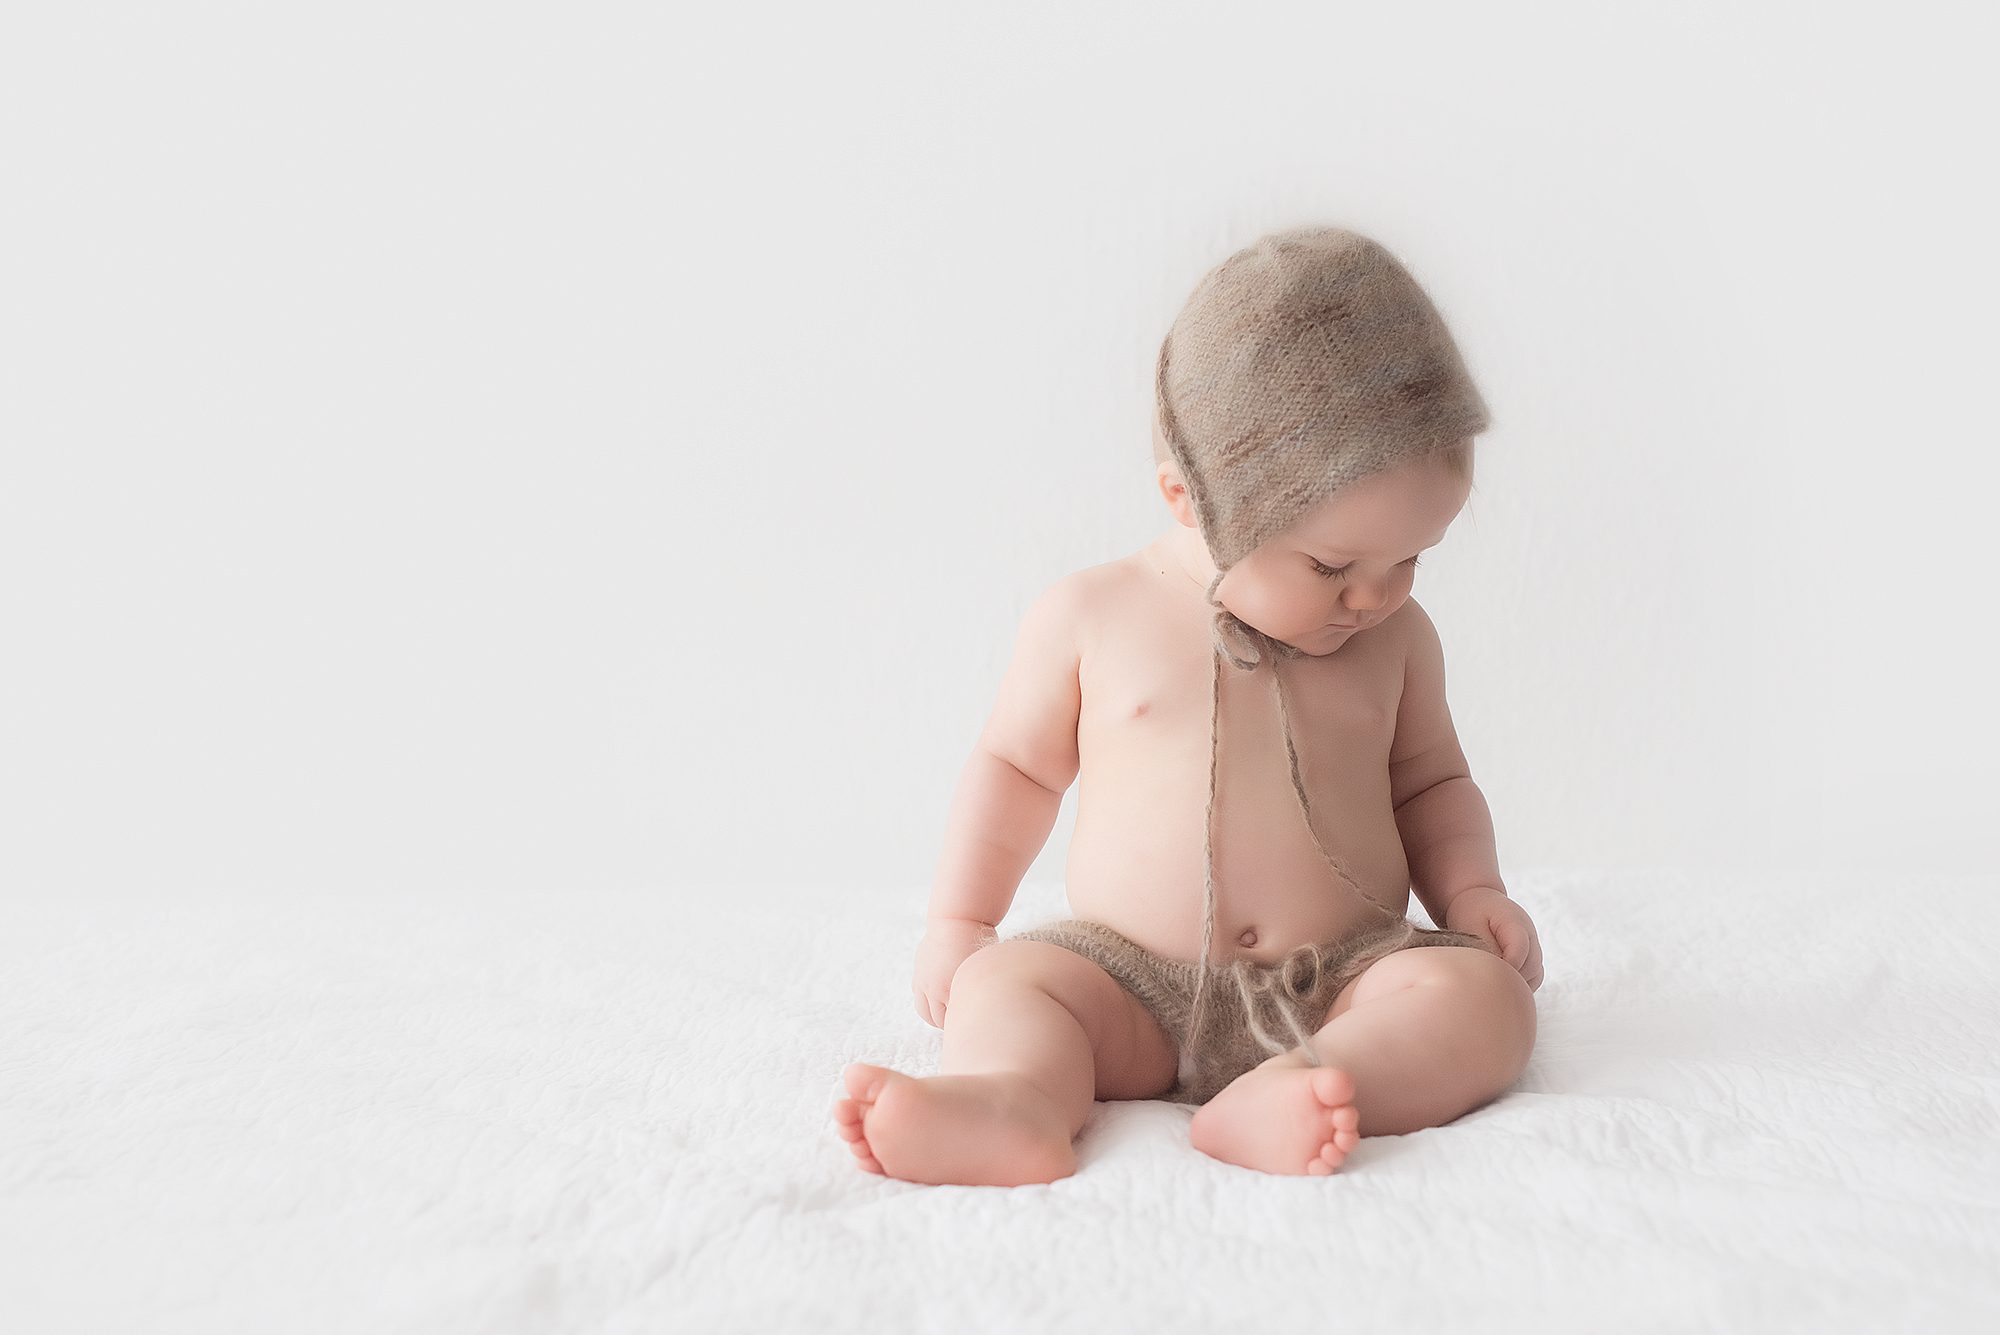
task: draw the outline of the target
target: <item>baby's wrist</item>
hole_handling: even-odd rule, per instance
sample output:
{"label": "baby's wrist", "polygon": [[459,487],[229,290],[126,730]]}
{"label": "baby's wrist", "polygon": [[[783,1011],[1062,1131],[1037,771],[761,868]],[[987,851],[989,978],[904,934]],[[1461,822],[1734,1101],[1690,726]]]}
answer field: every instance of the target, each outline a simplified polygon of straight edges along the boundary
{"label": "baby's wrist", "polygon": [[1508,897],[1504,889],[1498,886],[1487,884],[1480,884],[1461,888],[1450,896],[1444,906],[1447,913],[1455,906],[1469,897],[1477,897],[1485,892],[1495,893],[1504,898]]}

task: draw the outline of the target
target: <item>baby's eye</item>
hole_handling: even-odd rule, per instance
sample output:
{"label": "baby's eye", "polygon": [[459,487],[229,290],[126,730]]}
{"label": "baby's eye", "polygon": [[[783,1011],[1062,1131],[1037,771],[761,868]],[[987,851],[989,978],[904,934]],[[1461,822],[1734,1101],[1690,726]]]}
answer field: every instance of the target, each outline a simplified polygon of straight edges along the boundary
{"label": "baby's eye", "polygon": [[[1330,568],[1326,566],[1316,558],[1309,558],[1316,573],[1322,577],[1329,578],[1344,576],[1345,572],[1351,567],[1351,562],[1340,567]],[[1400,563],[1414,568],[1420,564],[1420,556],[1413,556]]]}

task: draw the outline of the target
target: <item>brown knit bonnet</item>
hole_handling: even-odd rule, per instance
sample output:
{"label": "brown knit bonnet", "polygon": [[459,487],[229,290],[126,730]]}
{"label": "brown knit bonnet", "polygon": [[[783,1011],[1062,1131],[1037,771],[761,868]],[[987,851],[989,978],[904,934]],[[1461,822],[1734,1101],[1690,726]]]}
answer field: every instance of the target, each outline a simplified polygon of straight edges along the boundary
{"label": "brown knit bonnet", "polygon": [[[1214,687],[1205,862],[1205,916],[1200,971],[1179,1075],[1192,1078],[1216,914],[1212,838],[1223,660],[1244,671],[1270,660],[1295,797],[1315,846],[1340,878],[1388,919],[1396,916],[1364,891],[1314,832],[1278,663],[1303,652],[1239,620],[1216,600],[1217,585],[1239,560],[1298,521],[1342,486],[1486,430],[1489,415],[1437,310],[1407,270],[1380,243],[1342,227],[1310,226],[1275,232],[1230,256],[1201,279],[1160,346],[1155,386],[1162,436],[1184,478],[1206,547],[1218,570],[1205,593],[1213,612]],[[1241,958],[1231,968],[1253,1034],[1273,1056],[1299,1046],[1318,1064],[1294,1005],[1312,985],[1289,968],[1260,976]],[[1270,1035],[1261,1024],[1255,994],[1268,991],[1291,1032],[1291,1043]],[[1302,948],[1317,965],[1317,945]]]}

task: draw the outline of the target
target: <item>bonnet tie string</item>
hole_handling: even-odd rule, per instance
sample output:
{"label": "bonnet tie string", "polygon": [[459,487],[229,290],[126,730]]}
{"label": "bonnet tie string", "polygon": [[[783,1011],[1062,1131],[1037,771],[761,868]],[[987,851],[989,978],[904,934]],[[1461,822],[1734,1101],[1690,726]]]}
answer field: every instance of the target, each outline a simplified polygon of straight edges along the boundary
{"label": "bonnet tie string", "polygon": [[[1178,1077],[1186,1085],[1195,1077],[1195,1053],[1200,1046],[1215,920],[1213,830],[1218,771],[1221,687],[1224,659],[1239,670],[1253,670],[1269,661],[1295,799],[1313,846],[1338,878],[1384,918],[1400,920],[1410,937],[1417,931],[1413,922],[1392,912],[1366,893],[1345,866],[1327,851],[1314,829],[1294,739],[1286,691],[1277,660],[1303,656],[1302,650],[1259,632],[1220,604],[1215,593],[1226,572],[1219,570],[1206,587],[1204,598],[1212,609],[1211,642],[1213,662],[1210,765],[1207,812],[1204,831],[1204,914],[1202,942],[1187,1038],[1179,1058]],[[1311,1065],[1323,1065],[1296,1010],[1318,984],[1323,961],[1317,943],[1308,943],[1270,973],[1253,960],[1239,957],[1228,966],[1251,1033],[1261,1047],[1274,1056],[1302,1047]],[[1269,996],[1294,1041],[1289,1043],[1273,1036],[1263,1023],[1257,998]]]}

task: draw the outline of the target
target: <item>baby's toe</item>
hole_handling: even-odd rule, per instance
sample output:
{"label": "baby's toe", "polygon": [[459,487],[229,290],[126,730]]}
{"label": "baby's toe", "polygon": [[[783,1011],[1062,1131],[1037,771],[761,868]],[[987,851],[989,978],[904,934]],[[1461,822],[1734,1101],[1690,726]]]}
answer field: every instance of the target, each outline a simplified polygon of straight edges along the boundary
{"label": "baby's toe", "polygon": [[1350,1073],[1340,1067],[1319,1067],[1310,1072],[1310,1082],[1315,1095],[1324,1106],[1337,1111],[1344,1106],[1352,1104],[1355,1094],[1354,1080]]}
{"label": "baby's toe", "polygon": [[889,1073],[888,1068],[864,1062],[851,1062],[843,1070],[843,1081],[849,1095],[863,1105],[872,1104],[885,1084]]}
{"label": "baby's toe", "polygon": [[873,1173],[886,1176],[886,1170],[874,1153],[867,1139],[866,1119],[889,1076],[889,1069],[869,1063],[853,1062],[843,1070],[843,1082],[849,1096],[836,1099],[833,1106],[833,1116],[837,1132],[842,1137],[861,1168]]}

